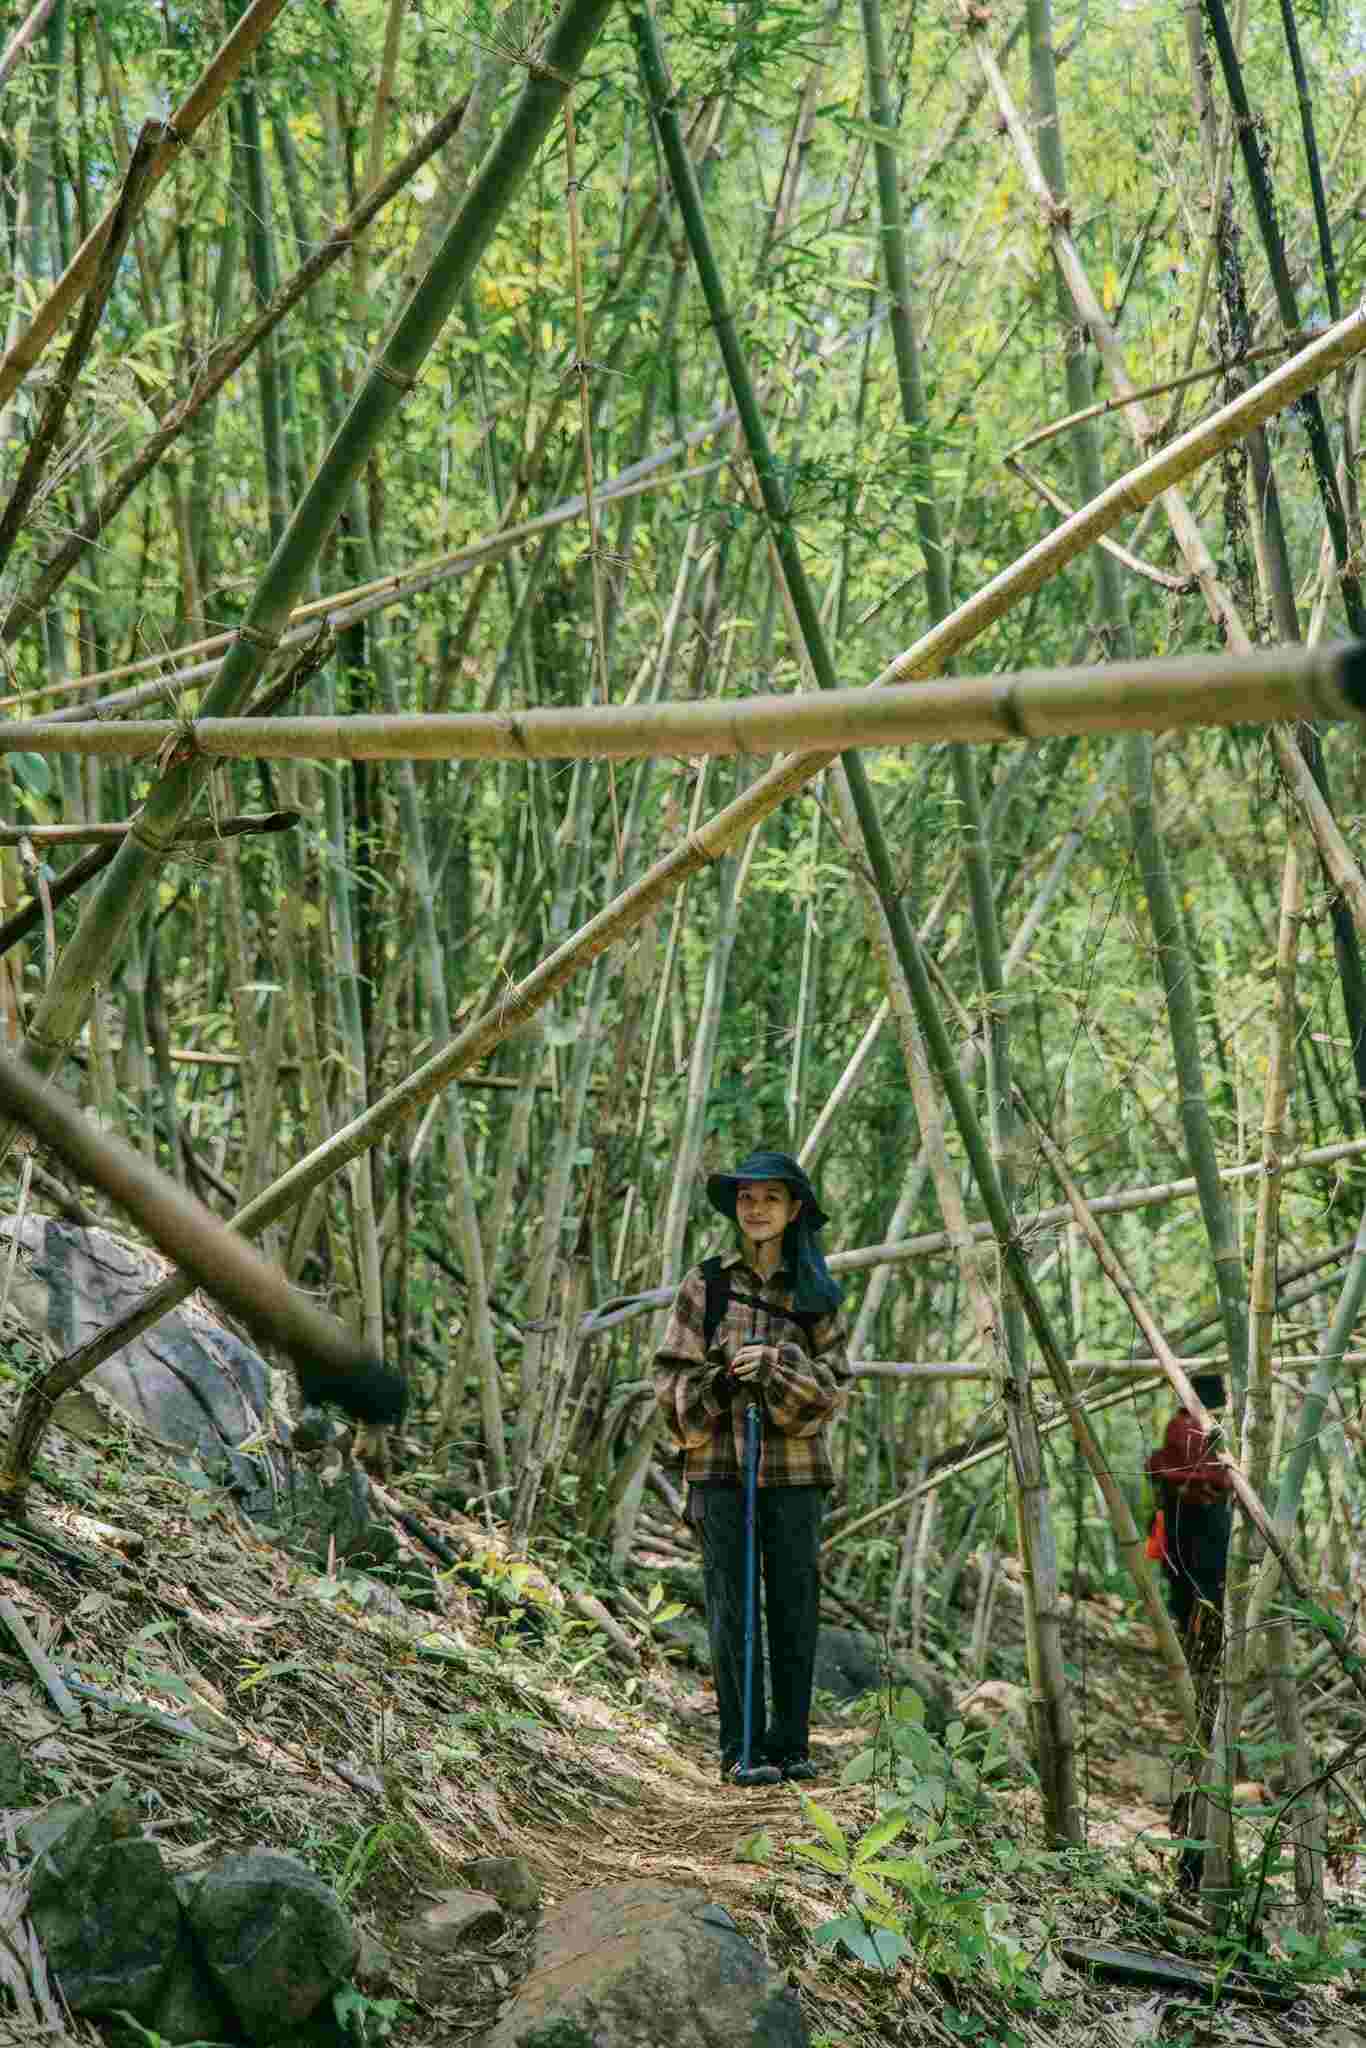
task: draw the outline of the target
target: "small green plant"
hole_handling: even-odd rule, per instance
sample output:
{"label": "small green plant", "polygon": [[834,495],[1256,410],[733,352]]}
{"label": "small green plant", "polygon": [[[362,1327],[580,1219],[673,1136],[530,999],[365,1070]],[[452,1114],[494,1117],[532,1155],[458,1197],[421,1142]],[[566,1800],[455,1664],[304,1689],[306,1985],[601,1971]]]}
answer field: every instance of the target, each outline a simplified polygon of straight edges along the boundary
{"label": "small green plant", "polygon": [[345,1903],[357,1892],[384,1849],[393,1839],[400,1824],[393,1820],[385,1820],[377,1823],[363,1831],[350,1846],[333,1887],[340,1901]]}
{"label": "small green plant", "polygon": [[135,1681],[189,1706],[194,1704],[194,1696],[189,1687],[178,1674],[150,1660],[145,1652],[159,1637],[172,1635],[177,1627],[175,1620],[162,1619],[147,1624],[138,1630],[124,1648],[125,1669]]}
{"label": "small green plant", "polygon": [[685,1612],[685,1604],[677,1601],[666,1601],[663,1583],[657,1580],[651,1587],[645,1604],[652,1632]]}
{"label": "small green plant", "polygon": [[337,1988],[332,1995],[333,2014],[340,2029],[356,2042],[369,2048],[369,2044],[384,2042],[392,2035],[394,2024],[403,2011],[397,1998],[371,1998],[351,1984]]}
{"label": "small green plant", "polygon": [[850,1894],[848,1911],[817,1928],[814,1939],[825,1946],[840,1943],[861,1962],[888,1975],[912,1951],[926,1968],[953,1979],[984,1970],[1001,1993],[1020,2006],[1036,2006],[1042,1995],[1035,1973],[1043,1957],[1028,1950],[1013,1930],[1008,1904],[991,1899],[985,1886],[958,1887],[944,1881],[943,1860],[968,1848],[967,1832],[990,1811],[990,1781],[1006,1763],[994,1736],[952,1722],[940,1739],[925,1729],[923,1704],[913,1691],[903,1690],[878,1703],[873,1745],[854,1756],[841,1773],[845,1785],[870,1784],[875,1787],[880,1815],[856,1843],[850,1841],[830,1810],[805,1795],[801,1807],[821,1839],[794,1844],[794,1853],[842,1880]]}

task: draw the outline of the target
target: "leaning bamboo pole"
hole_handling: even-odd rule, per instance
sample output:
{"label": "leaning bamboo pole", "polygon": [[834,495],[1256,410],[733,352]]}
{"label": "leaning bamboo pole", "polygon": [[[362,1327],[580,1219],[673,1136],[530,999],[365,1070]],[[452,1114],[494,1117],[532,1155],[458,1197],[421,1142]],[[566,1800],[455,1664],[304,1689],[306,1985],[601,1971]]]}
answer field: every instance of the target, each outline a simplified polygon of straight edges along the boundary
{"label": "leaning bamboo pole", "polygon": [[[213,715],[237,713],[279,642],[286,620],[355,482],[399,407],[416,385],[426,358],[523,180],[610,9],[610,0],[567,0],[497,142],[492,146],[428,272],[414,290],[373,360],[354,401],[270,560],[205,705]],[[49,1071],[75,1040],[97,982],[106,971],[164,862],[167,838],[177,830],[204,781],[204,762],[175,747],[133,831],[118,852],[96,897],[89,902],[30,1023],[24,1046],[26,1057],[39,1071]],[[7,1150],[14,1134],[0,1132],[0,1151]]]}
{"label": "leaning bamboo pole", "polygon": [[23,53],[44,26],[53,9],[56,0],[38,0],[36,4],[14,32],[0,57],[0,87],[6,83]]}
{"label": "leaning bamboo pole", "polygon": [[[1289,1082],[1294,1069],[1295,983],[1303,904],[1303,871],[1297,839],[1292,831],[1285,854],[1276,969],[1276,989],[1264,1107],[1263,1176],[1260,1184],[1250,1302],[1252,1316],[1247,1394],[1243,1427],[1242,1464],[1259,1496],[1268,1492],[1273,1460],[1273,1343],[1281,1192]],[[1291,1625],[1285,1614],[1276,1614],[1267,1633],[1266,1662],[1280,1735],[1289,1762],[1291,1794],[1299,1791],[1302,1803],[1292,1824],[1296,1892],[1302,1932],[1322,1925],[1324,1909],[1322,1812],[1293,1675]],[[1239,1744],[1246,1713],[1251,1644],[1249,1578],[1259,1559],[1244,1522],[1230,1558],[1226,1596],[1224,1696],[1220,1757],[1227,1803],[1230,1811]]]}
{"label": "leaning bamboo pole", "polygon": [[[168,118],[169,137],[158,148],[141,196],[143,204],[175,161],[192,136],[217,107],[228,88],[267,33],[285,0],[252,0],[186,97]],[[13,394],[35,364],[74,303],[89,286],[118,204],[116,200],[87,236],[22,333],[8,349],[0,365],[0,406]]]}
{"label": "leaning bamboo pole", "polygon": [[1366,642],[1326,648],[1280,647],[1243,655],[1206,654],[848,689],[804,695],[468,713],[250,718],[209,714],[193,720],[13,721],[0,725],[0,752],[73,753],[137,758],[175,745],[189,757],[266,759],[604,759],[794,751],[805,759],[782,764],[795,789],[828,765],[828,750],[963,741],[977,744],[1091,733],[1159,732],[1211,725],[1315,718],[1366,722]]}
{"label": "leaning bamboo pole", "polygon": [[[995,1366],[979,1359],[894,1361],[850,1358],[848,1369],[854,1379],[898,1378],[926,1382],[984,1382],[998,1377]],[[1151,1357],[1129,1359],[1076,1356],[1067,1360],[1070,1371],[1111,1380],[1133,1380],[1151,1376],[1156,1366]],[[1184,1368],[1195,1373],[1207,1373],[1227,1364],[1226,1353],[1199,1353],[1178,1359]],[[1315,1367],[1320,1363],[1318,1354],[1298,1352],[1280,1355],[1276,1361],[1276,1373]],[[1366,1364],[1366,1350],[1350,1350],[1339,1354],[1338,1363]],[[1042,1380],[1050,1378],[1046,1368],[1031,1367],[1031,1378]]]}
{"label": "leaning bamboo pole", "polygon": [[[1024,1580],[1026,1651],[1032,1721],[1047,1831],[1056,1839],[1082,1840],[1072,1715],[1059,1616],[1057,1549],[1044,1461],[1026,1356],[1024,1313],[1016,1291],[997,1282],[999,1314],[993,1312],[966,1226],[966,1215],[954,1184],[948,1209],[941,1130],[928,1129],[918,1098],[917,1112],[930,1154],[945,1222],[953,1230],[979,1329],[998,1357],[1012,1449],[1011,1472]],[[892,141],[896,125],[879,0],[860,0],[881,236],[881,254],[891,312],[890,325],[918,537],[924,561],[927,607],[932,625],[939,625],[953,610],[901,214],[900,171]],[[990,856],[975,755],[959,741],[951,747],[951,769],[960,812],[963,860],[986,1027],[990,1142],[1004,1203],[1014,1222],[1010,1024]],[[922,1043],[913,1047],[912,1078],[930,1082]]]}
{"label": "leaning bamboo pole", "polygon": [[45,469],[55,449],[79,377],[115,283],[117,274],[152,172],[155,155],[167,136],[163,123],[151,119],[143,124],[132,150],[109,230],[61,365],[46,392],[39,420],[28,441],[21,468],[0,518],[0,572],[4,567],[38,493]]}

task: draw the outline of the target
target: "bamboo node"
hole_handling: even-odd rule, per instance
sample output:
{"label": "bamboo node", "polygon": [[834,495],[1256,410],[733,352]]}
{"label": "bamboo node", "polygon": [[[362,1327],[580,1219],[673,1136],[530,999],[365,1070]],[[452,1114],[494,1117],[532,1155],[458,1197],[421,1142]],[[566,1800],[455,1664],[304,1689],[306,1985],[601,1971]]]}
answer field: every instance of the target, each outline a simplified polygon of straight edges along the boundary
{"label": "bamboo node", "polygon": [[258,651],[267,654],[274,653],[280,644],[281,634],[279,630],[269,630],[244,622],[236,628],[236,637]]}
{"label": "bamboo node", "polygon": [[405,395],[414,389],[418,381],[417,377],[406,373],[397,369],[385,361],[381,359],[375,362],[374,371],[393,387]]}

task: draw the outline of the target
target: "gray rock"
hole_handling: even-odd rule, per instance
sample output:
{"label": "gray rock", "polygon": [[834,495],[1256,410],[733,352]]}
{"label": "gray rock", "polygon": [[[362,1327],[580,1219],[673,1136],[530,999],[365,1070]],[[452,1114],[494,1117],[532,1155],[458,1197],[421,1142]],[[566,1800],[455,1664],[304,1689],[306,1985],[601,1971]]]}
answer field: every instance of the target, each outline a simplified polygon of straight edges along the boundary
{"label": "gray rock", "polygon": [[534,1964],[513,2005],[482,2043],[484,2048],[662,2048],[808,2048],[809,2036],[796,1999],[780,1976],[736,1930],[730,1916],[695,1890],[647,1882],[621,1884],[577,1893],[549,1914],[538,1936]]}
{"label": "gray rock", "polygon": [[476,1857],[458,1867],[458,1873],[474,1889],[491,1895],[506,1910],[517,1912],[534,1912],[540,1907],[542,1893],[540,1880],[523,1858],[509,1856]]}
{"label": "gray rock", "polygon": [[118,1786],[92,1805],[81,1809],[35,1861],[27,1912],[72,2013],[90,2016],[126,2010],[139,2020],[150,2021],[162,1999],[182,1937],[182,1916],[173,1885],[155,1844],[130,1831],[137,1823]]}
{"label": "gray rock", "polygon": [[[270,1411],[270,1372],[261,1356],[194,1296],[96,1369],[92,1378],[117,1407],[164,1440],[189,1452],[209,1479],[230,1489],[245,1513],[280,1530],[285,1542],[325,1567],[333,1538],[337,1557],[362,1565],[388,1564],[399,1547],[388,1521],[372,1519],[366,1475],[353,1467],[330,1480],[265,1448],[246,1456],[235,1447],[258,1435]],[[109,1233],[30,1214],[24,1218],[11,1303],[21,1320],[63,1354],[100,1332],[166,1276],[168,1262]],[[328,1443],[342,1442],[348,1433],[324,1416],[320,1425]],[[0,1251],[8,1247],[15,1219],[0,1216]]]}
{"label": "gray rock", "polygon": [[[258,1431],[268,1406],[268,1372],[259,1354],[235,1335],[194,1297],[97,1368],[92,1378],[120,1409],[167,1441],[193,1451],[210,1474],[223,1473],[250,1512],[268,1514],[275,1490],[268,1459],[242,1456],[234,1447]],[[139,1300],[171,1270],[167,1262],[108,1233],[32,1214],[25,1216],[20,1233],[21,1252],[10,1302],[22,1319],[64,1353],[86,1342]],[[0,1239],[7,1247],[15,1222],[0,1217]]]}
{"label": "gray rock", "polygon": [[203,2042],[228,2043],[240,2040],[240,2033],[230,2010],[187,1939],[176,1950],[169,1973],[150,2021],[150,2029],[173,2048]]}
{"label": "gray rock", "polygon": [[253,2042],[266,2043],[308,2019],[355,1965],[358,1944],[349,1918],[329,1887],[295,1857],[268,1851],[253,1851],[224,1858],[205,1873],[189,1901],[188,1918],[206,1965],[245,2033]]}
{"label": "gray rock", "polygon": [[[819,1631],[813,1680],[814,1690],[832,1695],[836,1701],[847,1703],[881,1687],[888,1675],[880,1646],[873,1636],[840,1627],[824,1626]],[[924,1703],[926,1727],[940,1733],[955,1716],[956,1711],[951,1690],[945,1680],[920,1660],[900,1655],[892,1660],[890,1675],[893,1685],[913,1689]]]}
{"label": "gray rock", "polygon": [[440,1956],[450,1953],[466,1941],[482,1935],[496,1935],[503,1928],[503,1911],[496,1899],[486,1892],[454,1888],[439,1892],[433,1902],[398,1929],[400,1940],[422,1949],[428,1956]]}
{"label": "gray rock", "polygon": [[87,1802],[74,1799],[56,1800],[27,1819],[17,1828],[19,1845],[28,1855],[36,1857],[56,1842],[78,1815],[88,1810]]}
{"label": "gray rock", "polygon": [[396,1980],[394,1961],[387,1948],[363,1928],[359,1933],[359,1949],[353,1973],[356,1984],[367,1992],[384,1991],[393,1987]]}
{"label": "gray rock", "polygon": [[273,1521],[286,1545],[326,1569],[331,1551],[339,1561],[355,1567],[373,1567],[390,1562],[398,1553],[398,1539],[387,1523],[371,1517],[369,1483],[359,1466],[347,1466],[328,1479],[305,1465],[294,1463],[290,1468],[274,1510]]}

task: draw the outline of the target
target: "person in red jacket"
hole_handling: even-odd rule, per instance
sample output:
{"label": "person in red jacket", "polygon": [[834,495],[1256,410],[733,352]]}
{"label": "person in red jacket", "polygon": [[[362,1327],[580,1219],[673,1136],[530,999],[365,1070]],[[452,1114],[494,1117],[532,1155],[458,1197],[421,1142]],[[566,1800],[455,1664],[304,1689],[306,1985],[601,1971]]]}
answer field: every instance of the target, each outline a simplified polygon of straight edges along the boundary
{"label": "person in red jacket", "polygon": [[[1187,1633],[1202,1603],[1221,1611],[1231,1520],[1231,1480],[1228,1470],[1212,1453],[1211,1435],[1182,1408],[1168,1422],[1161,1447],[1152,1454],[1147,1463],[1159,1509],[1149,1552],[1160,1557],[1167,1577],[1172,1618],[1180,1632]],[[1195,1376],[1191,1386],[1208,1411],[1216,1412],[1225,1405],[1224,1382],[1219,1374]]]}

